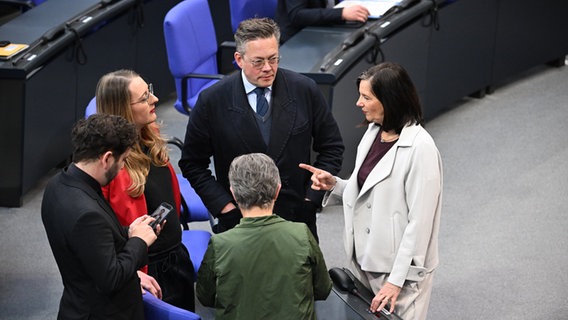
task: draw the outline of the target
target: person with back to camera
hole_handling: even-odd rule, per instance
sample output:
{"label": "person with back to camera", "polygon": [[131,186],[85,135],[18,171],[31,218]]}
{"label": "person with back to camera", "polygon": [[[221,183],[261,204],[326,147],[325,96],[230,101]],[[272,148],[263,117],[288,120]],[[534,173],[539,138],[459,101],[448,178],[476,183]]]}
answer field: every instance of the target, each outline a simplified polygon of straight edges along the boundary
{"label": "person with back to camera", "polygon": [[241,223],[229,231],[212,236],[199,271],[196,289],[197,296],[203,305],[215,308],[216,319],[315,319],[314,300],[324,300],[329,295],[332,285],[323,256],[315,239],[305,224],[287,221],[273,214],[273,207],[281,187],[278,169],[270,156],[260,153],[242,155],[234,159],[230,166],[229,177],[231,191],[243,215]]}
{"label": "person with back to camera", "polygon": [[423,118],[417,92],[407,72],[399,65],[386,62],[370,68],[357,79],[360,94],[356,105],[362,109],[368,128],[358,147],[354,172],[348,180],[341,179],[324,170],[305,164],[299,165],[312,173],[312,189],[327,191],[323,205],[343,204],[345,220],[345,248],[352,267],[359,279],[376,293],[369,308],[374,312],[386,306],[406,320],[426,319],[432,287],[433,277],[438,264],[438,235],[441,210],[443,177],[441,157],[432,137],[422,128]]}
{"label": "person with back to camera", "polygon": [[122,227],[117,219],[115,214],[101,193],[101,186],[107,185],[117,174],[122,167],[131,149],[137,142],[136,128],[122,117],[109,115],[93,115],[87,119],[81,119],[74,126],[72,132],[73,162],[49,181],[42,199],[41,215],[50,245],[61,274],[64,288],[57,319],[144,319],[144,312],[139,280],[136,271],[147,263],[147,250],[155,241],[161,229],[158,225],[156,233],[149,225],[154,219],[146,215],[137,218],[127,227]]}
{"label": "person with back to camera", "polygon": [[[265,153],[275,160],[281,175],[282,189],[275,205],[275,213],[287,220],[306,223],[317,240],[316,213],[325,192],[311,190],[309,173],[299,168],[298,163],[310,163],[313,149],[315,156],[314,165],[333,173],[340,172],[344,147],[339,129],[321,92],[314,81],[297,73],[278,68],[279,56],[279,28],[273,20],[267,18],[243,20],[235,33],[236,49],[234,56],[242,71],[224,78],[210,87],[202,91],[189,117],[182,155],[179,164],[182,171],[211,213],[219,219],[215,232],[220,232],[230,229],[240,222],[241,213],[234,203],[229,189],[228,172],[231,161],[237,156],[249,153]],[[213,155],[216,179],[209,169],[210,159]]]}
{"label": "person with back to camera", "polygon": [[103,194],[115,211],[120,222],[125,226],[141,215],[151,214],[163,201],[171,204],[175,209],[167,215],[160,237],[149,250],[149,262],[146,275],[143,270],[138,272],[142,282],[142,287],[164,301],[181,308],[191,311],[195,311],[194,284],[195,273],[188,251],[181,242],[181,229],[179,217],[180,201],[181,203],[178,181],[174,170],[170,163],[166,140],[160,136],[155,110],[158,99],[153,93],[152,85],[146,83],[136,72],[129,70],[119,70],[104,75],[99,81],[96,92],[97,113],[120,115],[138,127],[139,143],[135,145],[125,162],[125,166],[114,180],[103,188]]}
{"label": "person with back to camera", "polygon": [[328,7],[328,0],[278,0],[275,19],[281,29],[281,43],[285,42],[304,27],[314,25],[322,25],[341,24],[347,21],[366,23],[370,14],[368,9],[362,5],[357,4],[346,6],[343,8],[334,8]]}

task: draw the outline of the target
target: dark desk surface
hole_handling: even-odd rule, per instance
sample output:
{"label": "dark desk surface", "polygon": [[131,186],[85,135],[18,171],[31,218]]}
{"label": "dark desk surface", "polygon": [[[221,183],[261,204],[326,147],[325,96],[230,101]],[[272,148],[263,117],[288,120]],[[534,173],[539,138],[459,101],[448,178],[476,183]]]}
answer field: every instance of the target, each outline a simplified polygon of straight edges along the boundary
{"label": "dark desk surface", "polygon": [[[354,26],[337,26],[319,27],[311,26],[303,29],[292,37],[280,47],[281,60],[280,67],[298,72],[306,75],[320,84],[334,84],[349,70],[352,65],[358,61],[382,38],[386,37],[416,18],[428,11],[434,4],[430,1],[422,1],[414,6],[390,17],[373,20],[369,20],[366,24]],[[359,32],[361,37],[351,47],[341,50],[344,40],[350,36]],[[330,60],[326,70],[321,70],[321,66]]]}
{"label": "dark desk surface", "polygon": [[45,31],[58,26],[63,21],[68,21],[81,14],[87,8],[93,7],[100,3],[100,0],[59,0],[55,1],[47,1],[42,4],[41,10],[30,10],[24,14],[13,19],[0,27],[0,39],[5,39],[15,43],[32,43],[41,37]]}
{"label": "dark desk surface", "polygon": [[[102,21],[113,11],[111,15],[131,7],[135,4],[135,0],[124,0],[103,6],[100,0],[59,0],[55,1],[47,1],[37,8],[15,18],[0,27],[0,39],[18,43],[29,44],[30,48],[6,61],[0,61],[0,77],[21,77],[41,65],[49,58],[76,40],[76,36],[82,36]],[[52,39],[45,39],[46,35],[52,31],[55,35]],[[76,35],[68,30],[72,29],[78,31]],[[25,70],[24,74],[15,70]]]}
{"label": "dark desk surface", "polygon": [[[173,86],[167,63],[162,26],[165,13],[181,0],[122,0],[103,3],[99,0],[52,0],[26,12],[0,26],[0,38],[16,43],[30,44],[28,49],[6,61],[0,61],[0,107],[7,121],[0,131],[0,135],[11,138],[0,141],[0,149],[6,154],[0,161],[0,206],[21,206],[22,197],[46,172],[67,162],[72,149],[69,136],[73,123],[84,115],[84,108],[92,97],[98,79],[106,72],[122,68],[131,68],[148,77],[162,92],[172,92]],[[148,43],[153,44],[153,49],[148,51]]]}
{"label": "dark desk surface", "polygon": [[[281,62],[290,67],[293,71],[302,72],[310,71],[315,68],[314,61],[322,60],[323,56],[337,47],[345,38],[358,29],[337,27],[308,27],[301,31],[298,35],[291,38],[281,46],[280,51],[282,58]],[[298,55],[302,55],[302,59],[295,59]]]}
{"label": "dark desk surface", "polygon": [[332,26],[334,27],[307,27],[292,37],[280,47],[280,54],[282,58],[280,65],[283,68],[308,75],[318,83],[334,83],[336,80],[336,75],[329,72],[322,72],[319,70],[327,54],[337,49],[346,38],[354,32],[358,32],[359,28],[355,28]]}

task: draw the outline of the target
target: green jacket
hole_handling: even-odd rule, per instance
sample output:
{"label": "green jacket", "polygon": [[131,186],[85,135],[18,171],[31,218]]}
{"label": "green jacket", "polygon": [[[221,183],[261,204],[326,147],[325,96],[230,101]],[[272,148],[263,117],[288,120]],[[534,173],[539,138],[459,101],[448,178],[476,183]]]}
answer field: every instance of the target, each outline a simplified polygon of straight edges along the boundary
{"label": "green jacket", "polygon": [[314,300],[326,300],[332,285],[323,256],[317,243],[305,224],[287,221],[275,215],[256,218],[242,218],[239,225],[228,231],[212,237],[199,270],[196,288],[197,297],[202,304],[216,309],[216,319],[291,319],[295,320],[306,319],[315,319]]}

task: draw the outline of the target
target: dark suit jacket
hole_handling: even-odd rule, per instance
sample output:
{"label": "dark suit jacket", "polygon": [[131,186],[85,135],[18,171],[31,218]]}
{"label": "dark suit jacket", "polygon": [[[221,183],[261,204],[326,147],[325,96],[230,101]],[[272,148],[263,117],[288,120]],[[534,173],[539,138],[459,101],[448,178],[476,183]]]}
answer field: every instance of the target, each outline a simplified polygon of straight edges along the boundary
{"label": "dark suit jacket", "polygon": [[344,22],[342,19],[342,8],[326,8],[327,0],[278,0],[275,19],[281,30],[281,35],[280,42],[283,43],[296,33],[306,26],[315,25],[321,25],[340,24]]}
{"label": "dark suit jacket", "polygon": [[[183,174],[189,181],[212,214],[218,214],[225,205],[233,200],[229,189],[228,172],[231,161],[237,156],[254,152],[267,154],[274,160],[280,171],[282,189],[277,203],[303,201],[305,197],[320,205],[324,193],[311,190],[310,173],[298,167],[299,163],[311,163],[311,149],[317,153],[314,166],[336,174],[341,168],[344,147],[338,127],[323,96],[314,81],[300,74],[279,68],[272,89],[272,122],[269,146],[265,145],[255,118],[255,114],[248,102],[240,72],[225,78],[201,93],[190,115],[180,164]],[[214,157],[216,180],[208,168],[211,155]]]}
{"label": "dark suit jacket", "polygon": [[72,164],[73,168],[69,168],[53,177],[45,189],[42,205],[42,218],[52,250],[63,280],[64,289],[60,304],[58,319],[130,319],[143,315],[143,309],[139,278],[136,271],[147,263],[147,246],[142,239],[135,237],[129,239],[126,228],[121,226],[111,208],[89,183],[86,174]]}

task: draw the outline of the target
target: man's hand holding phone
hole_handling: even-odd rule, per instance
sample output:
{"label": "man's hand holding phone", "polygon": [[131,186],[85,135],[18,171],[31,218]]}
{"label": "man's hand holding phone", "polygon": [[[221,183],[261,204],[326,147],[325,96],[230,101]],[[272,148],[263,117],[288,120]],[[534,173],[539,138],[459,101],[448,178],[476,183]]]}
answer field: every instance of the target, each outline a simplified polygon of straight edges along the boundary
{"label": "man's hand holding phone", "polygon": [[169,204],[165,202],[162,202],[158,207],[150,216],[150,217],[156,219],[148,224],[153,228],[157,235],[160,233],[161,229],[166,222],[167,221],[166,219],[169,214],[173,211],[173,207]]}
{"label": "man's hand holding phone", "polygon": [[145,215],[135,219],[129,227],[129,238],[136,236],[140,238],[145,241],[148,247],[155,241],[160,233],[163,226],[166,222],[166,218],[173,208],[169,203],[163,202],[158,207],[151,215]]}
{"label": "man's hand holding phone", "polygon": [[157,239],[157,234],[149,224],[153,222],[155,219],[147,215],[139,217],[132,222],[128,230],[128,234],[129,238],[135,237],[139,237],[146,243],[148,247]]}

